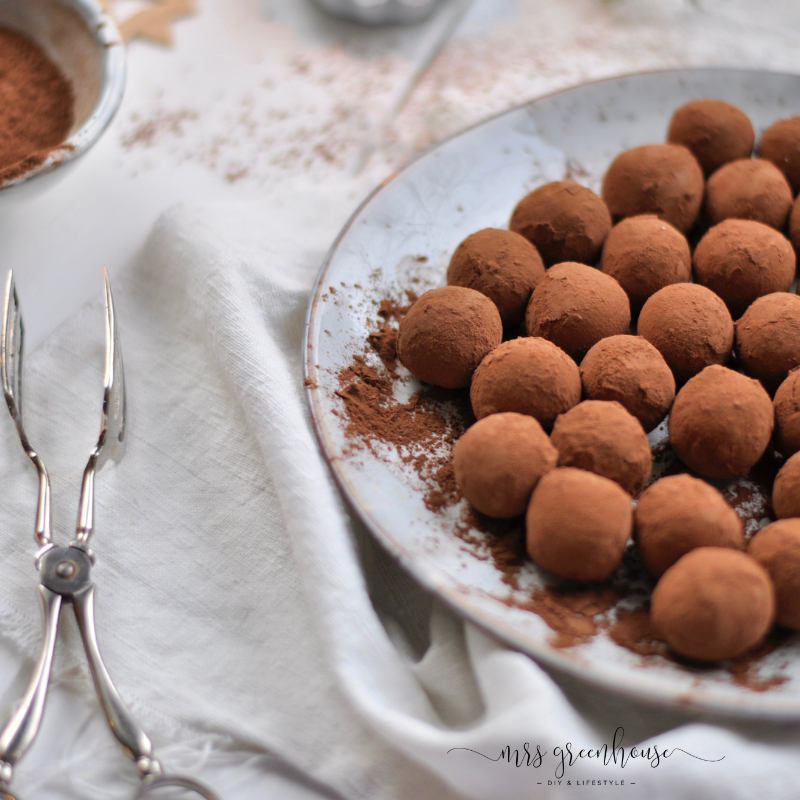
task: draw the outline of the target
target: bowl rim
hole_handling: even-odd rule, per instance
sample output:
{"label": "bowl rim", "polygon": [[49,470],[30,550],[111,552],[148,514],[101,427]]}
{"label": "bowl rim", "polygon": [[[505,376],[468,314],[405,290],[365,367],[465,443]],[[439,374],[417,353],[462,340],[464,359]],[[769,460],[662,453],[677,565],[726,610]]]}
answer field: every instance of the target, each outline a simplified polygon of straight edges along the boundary
{"label": "bowl rim", "polygon": [[79,128],[60,144],[51,149],[43,161],[21,174],[0,184],[0,194],[55,170],[59,167],[74,161],[90,149],[108,127],[120,106],[125,89],[127,68],[125,44],[116,22],[98,0],[52,0],[60,5],[70,8],[79,15],[100,50],[101,84],[99,96],[91,113]]}

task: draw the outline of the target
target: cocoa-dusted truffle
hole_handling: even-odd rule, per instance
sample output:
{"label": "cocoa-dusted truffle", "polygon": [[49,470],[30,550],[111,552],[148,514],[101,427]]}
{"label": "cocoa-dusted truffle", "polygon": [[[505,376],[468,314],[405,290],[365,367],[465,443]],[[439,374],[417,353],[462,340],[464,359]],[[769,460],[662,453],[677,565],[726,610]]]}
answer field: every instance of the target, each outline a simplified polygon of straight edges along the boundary
{"label": "cocoa-dusted truffle", "polygon": [[526,517],[527,553],[536,564],[560,577],[574,580],[597,581],[606,579],[620,563],[632,528],[631,498],[614,482],[604,477],[579,469],[567,467],[549,471],[539,482],[533,493]]}
{"label": "cocoa-dusted truffle", "polygon": [[800,453],[795,453],[785,463],[778,472],[773,485],[772,500],[773,511],[779,519],[800,517]]}
{"label": "cocoa-dusted truffle", "polygon": [[754,129],[748,117],[736,107],[726,102],[715,99],[698,99],[685,104],[673,113],[668,130],[667,137],[668,142],[683,145],[692,151],[706,174],[710,174],[727,162],[747,157],[751,154],[755,138]]}
{"label": "cocoa-dusted truffle", "polygon": [[731,355],[734,339],[734,323],[726,306],[714,292],[698,284],[681,283],[665,287],[649,298],[642,309],[638,321],[637,333],[657,348],[673,372],[677,383],[683,383],[709,365],[724,363]]}
{"label": "cocoa-dusted truffle", "polygon": [[651,621],[656,634],[665,640],[675,652],[686,657],[703,661],[714,661],[736,657],[760,643],[771,627],[775,614],[775,593],[768,573],[755,559],[745,553],[730,549],[713,547],[700,547],[686,554],[667,570],[653,591],[651,599]]}
{"label": "cocoa-dusted truffle", "polygon": [[611,227],[611,215],[604,201],[589,189],[571,180],[564,180],[549,183],[537,188],[518,203],[511,217],[510,228],[530,240],[541,254],[547,266],[566,261],[593,263]]}
{"label": "cocoa-dusted truffle", "polygon": [[608,336],[628,332],[631,318],[628,297],[616,280],[592,267],[574,262],[566,262],[551,267],[535,288],[528,306],[525,319],[529,335],[543,337],[555,343],[575,359],[579,361],[594,343]]}
{"label": "cocoa-dusted truffle", "polygon": [[694,267],[697,280],[720,296],[725,301],[734,317],[739,317],[755,299],[766,294],[789,289],[795,274],[796,257],[790,242],[778,231],[762,223],[750,220],[728,219],[709,229],[698,244],[694,254]]}
{"label": "cocoa-dusted truffle", "polygon": [[758,155],[773,162],[787,177],[795,193],[800,190],[800,116],[794,116],[776,122],[766,129],[762,135],[758,148]]}
{"label": "cocoa-dusted truffle", "polygon": [[748,553],[766,569],[772,580],[776,594],[776,623],[795,630],[800,630],[800,519],[781,519],[764,527],[749,541]]}
{"label": "cocoa-dusted truffle", "polygon": [[800,250],[800,195],[795,200],[789,216],[788,230],[790,239],[796,250]]}
{"label": "cocoa-dusted truffle", "polygon": [[643,561],[654,576],[659,577],[680,558],[691,550],[704,546],[725,547],[741,550],[745,547],[743,522],[736,512],[716,489],[704,481],[685,474],[679,474],[660,479],[644,490],[639,497],[634,513],[635,537]]}
{"label": "cocoa-dusted truffle", "polygon": [[706,185],[705,207],[709,220],[712,225],[729,218],[745,219],[758,221],[777,229],[782,229],[792,206],[793,196],[791,188],[786,178],[772,162],[762,159],[745,158],[727,164],[710,176]]}
{"label": "cocoa-dusted truffle", "polygon": [[533,416],[545,427],[550,426],[555,418],[579,402],[581,397],[581,385],[578,367],[564,351],[545,339],[525,337],[511,340],[500,345],[486,357],[475,372],[470,391],[473,412],[478,419],[497,412],[512,411]]}
{"label": "cocoa-dusted truffle", "polygon": [[786,292],[777,292],[757,298],[736,323],[736,354],[746,373],[760,380],[769,392],[774,392],[787,376],[790,370],[800,365],[800,296]]}
{"label": "cocoa-dusted truffle", "polygon": [[502,324],[498,310],[494,303],[481,293],[464,287],[450,286],[426,291],[413,305],[400,323],[398,341],[398,355],[403,364],[420,380],[447,388],[457,388],[469,385],[472,374],[482,359],[502,341]]}
{"label": "cocoa-dusted truffle", "polygon": [[684,233],[692,227],[698,218],[703,198],[704,180],[702,169],[690,151],[681,145],[671,144],[653,144],[636,147],[620,153],[611,164],[603,180],[602,195],[614,219],[645,214],[654,214],[670,223]]}
{"label": "cocoa-dusted truffle", "polygon": [[800,450],[800,368],[791,371],[786,379],[780,386],[774,396],[773,405],[775,416],[775,423],[774,442],[777,450],[787,458]]}
{"label": "cocoa-dusted truffle", "polygon": [[652,455],[647,437],[640,422],[615,401],[585,400],[558,417],[554,425],[551,438],[559,453],[558,466],[580,468],[606,477],[616,482],[631,495],[635,495],[649,479],[652,468]]}
{"label": "cocoa-dusted truffle", "polygon": [[457,484],[466,499],[479,511],[489,516],[504,518],[522,514],[526,509],[532,492],[541,477],[556,466],[558,452],[536,419],[527,415],[508,412],[488,416],[476,422],[459,439],[453,451],[453,465]]}
{"label": "cocoa-dusted truffle", "polygon": [[672,372],[660,352],[641,336],[617,335],[603,339],[592,347],[581,362],[580,370],[584,391],[587,397],[596,400],[616,400],[641,423],[647,433],[651,431],[664,419],[674,399],[676,386]]}
{"label": "cocoa-dusted truffle", "polygon": [[488,228],[468,236],[456,249],[451,259],[447,273],[447,283],[477,290],[491,299],[497,306],[504,325],[510,326],[518,324],[522,321],[532,290],[545,271],[543,262],[535,247],[524,237],[511,231]]}
{"label": "cocoa-dusted truffle", "polygon": [[691,469],[709,478],[728,479],[747,474],[769,446],[773,428],[773,412],[771,399],[759,382],[723,366],[710,366],[688,381],[678,393],[669,416],[669,435],[672,446],[679,458]]}
{"label": "cocoa-dusted truffle", "polygon": [[670,224],[653,215],[643,215],[624,219],[612,229],[603,247],[600,265],[601,270],[615,278],[629,296],[632,310],[637,313],[649,296],[665,286],[676,283],[689,281],[691,277],[691,253],[686,237]]}

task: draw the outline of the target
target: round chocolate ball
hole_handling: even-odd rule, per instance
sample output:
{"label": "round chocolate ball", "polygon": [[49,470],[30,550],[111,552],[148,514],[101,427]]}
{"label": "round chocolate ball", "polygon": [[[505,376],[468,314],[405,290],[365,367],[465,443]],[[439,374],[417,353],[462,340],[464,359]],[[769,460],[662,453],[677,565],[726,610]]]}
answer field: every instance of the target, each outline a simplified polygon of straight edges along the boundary
{"label": "round chocolate ball", "polygon": [[558,463],[560,467],[575,467],[601,475],[615,481],[629,494],[634,495],[642,488],[649,478],[652,470],[652,454],[646,434],[640,422],[616,401],[585,400],[557,418],[552,431],[551,439],[559,454]]}
{"label": "round chocolate ball", "polygon": [[636,314],[650,296],[663,287],[672,284],[691,280],[691,253],[686,237],[670,224],[653,215],[644,215],[624,219],[612,229],[604,244],[600,264],[601,270],[616,279],[629,296],[632,309]]}
{"label": "round chocolate ball", "polygon": [[774,392],[786,378],[791,370],[800,365],[800,296],[786,292],[776,292],[756,299],[736,323],[735,339],[737,356],[746,373],[760,380],[768,391]]}
{"label": "round chocolate ball", "polygon": [[784,464],[778,472],[773,485],[772,498],[772,504],[775,515],[780,519],[800,517],[800,453],[794,453]]}
{"label": "round chocolate ball", "polygon": [[775,594],[769,574],[755,559],[745,553],[726,548],[700,547],[685,555],[666,571],[651,595],[651,621],[656,634],[665,640],[675,652],[685,657],[702,661],[716,661],[736,657],[759,644],[769,631],[775,616]]}
{"label": "round chocolate ball", "polygon": [[750,156],[754,145],[755,133],[749,118],[738,108],[726,102],[715,99],[698,99],[681,106],[673,113],[667,133],[667,142],[683,145],[692,151],[706,174],[710,174],[727,162]]}
{"label": "round chocolate ball", "polygon": [[587,581],[600,581],[606,579],[621,562],[632,528],[631,498],[618,484],[604,477],[579,469],[566,467],[549,471],[539,482],[534,490],[526,515],[526,537],[528,554],[536,564],[562,578]]}
{"label": "round chocolate ball", "polygon": [[673,372],[676,380],[679,384],[684,382],[708,366],[725,362],[731,355],[734,339],[734,324],[726,305],[714,292],[697,284],[681,283],[665,287],[649,298],[643,307],[638,320],[637,333],[657,348]]}
{"label": "round chocolate ball", "polygon": [[566,261],[593,263],[611,227],[611,216],[603,200],[589,189],[571,180],[550,182],[539,187],[522,199],[514,209],[509,227],[533,243],[541,254],[547,266]]}
{"label": "round chocolate ball", "polygon": [[541,477],[556,466],[558,453],[538,421],[531,416],[509,412],[490,415],[476,422],[458,439],[453,452],[453,465],[457,485],[466,499],[480,512],[489,516],[503,518],[521,515],[526,509],[532,492]]}
{"label": "round chocolate ball", "polygon": [[704,179],[703,172],[696,159],[685,146],[673,144],[653,144],[636,147],[620,153],[611,164],[603,180],[602,195],[614,219],[645,214],[654,214],[670,223],[684,233],[692,227],[698,218],[702,203],[704,190]]}
{"label": "round chocolate ball", "polygon": [[782,171],[789,181],[796,194],[800,188],[800,116],[794,116],[776,122],[766,129],[762,135],[758,148],[758,155],[762,158],[770,160]]}
{"label": "round chocolate ball", "polygon": [[473,372],[489,352],[499,345],[502,339],[502,323],[496,305],[484,295],[472,289],[455,286],[449,286],[425,292],[411,307],[399,325],[398,352],[400,360],[409,371],[422,381],[447,388],[459,388],[469,385]]}
{"label": "round chocolate ball", "polygon": [[549,427],[555,418],[579,402],[581,398],[580,374],[577,365],[564,351],[545,339],[524,337],[507,341],[496,348],[486,357],[475,372],[470,391],[473,412],[478,419],[500,412],[512,411],[533,416],[545,427]]}
{"label": "round chocolate ball", "polygon": [[678,393],[673,404],[668,423],[670,441],[675,452],[684,464],[701,475],[711,478],[726,479],[746,475],[768,448],[773,429],[774,419],[771,399],[759,382],[723,366],[710,366],[688,381]]}
{"label": "round chocolate ball", "polygon": [[694,268],[697,281],[710,289],[725,301],[734,317],[739,317],[754,300],[761,296],[775,292],[788,290],[794,278],[796,259],[791,243],[778,231],[762,223],[750,220],[728,219],[709,229],[697,245],[694,254]]}
{"label": "round chocolate ball", "polygon": [[588,398],[596,400],[617,401],[631,414],[638,419],[646,432],[653,430],[665,417],[674,399],[676,387],[673,374],[660,352],[641,336],[617,335],[603,339],[592,347],[581,362],[580,370],[584,391]]}
{"label": "round chocolate ball", "polygon": [[776,448],[783,456],[787,458],[800,450],[800,369],[795,369],[790,372],[775,394],[773,402],[775,417],[774,443]]}
{"label": "round chocolate ball", "polygon": [[525,321],[529,335],[542,337],[553,342],[578,361],[598,341],[608,336],[629,332],[631,318],[630,305],[626,293],[613,278],[592,267],[574,262],[565,262],[551,267],[534,289],[526,313]]}
{"label": "round chocolate ball", "polygon": [[749,555],[756,559],[768,572],[772,580],[776,594],[776,623],[795,630],[800,630],[800,519],[793,518],[776,521],[762,528],[750,541],[748,548]]}
{"label": "round chocolate ball", "polygon": [[743,521],[718,490],[704,481],[686,474],[679,474],[660,479],[644,490],[639,497],[634,513],[635,537],[643,561],[654,576],[659,577],[685,554],[699,547],[726,547],[741,550],[745,548]]}
{"label": "round chocolate ball", "polygon": [[796,250],[800,250],[800,196],[795,200],[789,216],[789,222],[788,226],[789,238]]}
{"label": "round chocolate ball", "polygon": [[773,163],[764,159],[753,159],[747,158],[728,163],[710,176],[706,184],[705,207],[709,221],[713,225],[730,218],[754,220],[782,230],[793,203],[793,194],[787,179]]}
{"label": "round chocolate ball", "polygon": [[487,296],[496,304],[504,325],[509,326],[517,325],[522,321],[533,288],[545,272],[544,265],[538,251],[527,239],[511,231],[489,228],[468,236],[456,249],[451,259],[447,273],[447,283],[476,290]]}

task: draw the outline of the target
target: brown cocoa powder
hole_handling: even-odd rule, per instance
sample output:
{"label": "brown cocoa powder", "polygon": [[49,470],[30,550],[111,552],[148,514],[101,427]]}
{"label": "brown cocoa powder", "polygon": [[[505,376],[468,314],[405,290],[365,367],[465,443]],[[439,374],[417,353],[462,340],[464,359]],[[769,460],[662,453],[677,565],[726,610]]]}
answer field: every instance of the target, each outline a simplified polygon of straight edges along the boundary
{"label": "brown cocoa powder", "polygon": [[21,34],[0,26],[0,183],[15,179],[43,162],[51,151],[62,144],[73,124],[74,102],[72,87],[58,68],[37,45]]}
{"label": "brown cocoa powder", "polygon": [[366,447],[379,456],[380,443],[392,446],[404,464],[410,464],[425,486],[424,501],[428,510],[437,511],[457,503],[461,497],[456,483],[452,465],[452,447],[473,419],[467,390],[451,390],[428,386],[414,393],[403,403],[394,396],[394,384],[405,379],[399,375],[397,352],[398,325],[417,296],[410,290],[407,294],[408,304],[388,297],[379,303],[377,328],[367,335],[368,348],[378,356],[380,363],[374,367],[368,360],[367,353],[355,354],[351,364],[339,371],[337,394],[344,403],[346,422],[345,432],[353,448]]}

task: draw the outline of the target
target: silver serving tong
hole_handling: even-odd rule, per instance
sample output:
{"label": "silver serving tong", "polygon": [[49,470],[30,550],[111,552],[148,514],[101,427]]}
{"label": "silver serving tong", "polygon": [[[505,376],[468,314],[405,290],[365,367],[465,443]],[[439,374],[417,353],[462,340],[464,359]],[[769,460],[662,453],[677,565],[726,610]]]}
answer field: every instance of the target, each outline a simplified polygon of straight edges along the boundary
{"label": "silver serving tong", "polygon": [[33,742],[40,728],[48,689],[62,603],[72,603],[96,691],[109,727],[127,755],[135,762],[142,782],[135,798],[142,798],[160,788],[173,787],[186,789],[208,800],[219,800],[207,786],[187,777],[164,775],[149,738],[130,713],[113,684],[99,652],[94,617],[94,585],[89,575],[95,558],[88,545],[94,530],[94,497],[95,475],[108,461],[119,462],[125,450],[126,399],[122,358],[109,279],[105,269],[106,348],[101,432],[83,473],[76,536],[69,546],[56,545],[52,540],[50,479],[42,460],[32,447],[24,430],[22,415],[23,324],[12,271],[7,277],[0,342],[0,369],[4,396],[24,450],[38,471],[39,489],[34,536],[39,546],[35,560],[42,579],[38,589],[44,613],[44,639],[39,657],[22,700],[0,732],[0,797],[12,798],[8,791],[16,765]]}

